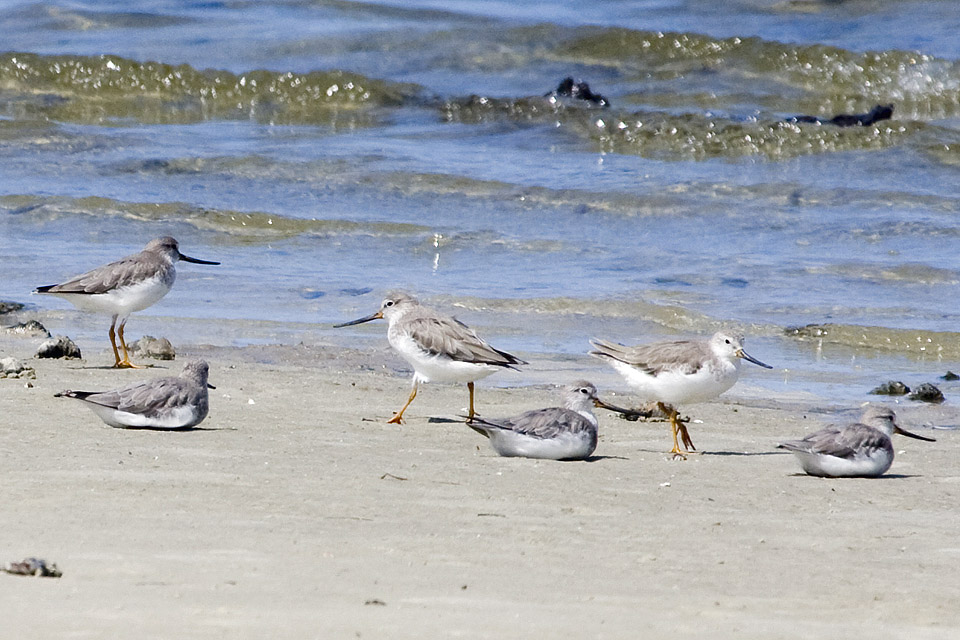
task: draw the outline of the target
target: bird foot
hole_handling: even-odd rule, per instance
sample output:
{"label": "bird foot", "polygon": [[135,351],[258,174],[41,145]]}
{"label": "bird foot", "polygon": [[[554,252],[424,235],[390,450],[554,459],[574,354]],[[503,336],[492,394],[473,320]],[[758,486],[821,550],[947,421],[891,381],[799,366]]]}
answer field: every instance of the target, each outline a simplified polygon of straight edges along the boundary
{"label": "bird foot", "polygon": [[147,368],[142,366],[133,364],[128,360],[125,361],[117,362],[113,368],[118,369],[138,369]]}
{"label": "bird foot", "polygon": [[402,414],[395,414],[391,419],[387,421],[387,424],[396,424],[400,425],[404,424],[402,417]]}

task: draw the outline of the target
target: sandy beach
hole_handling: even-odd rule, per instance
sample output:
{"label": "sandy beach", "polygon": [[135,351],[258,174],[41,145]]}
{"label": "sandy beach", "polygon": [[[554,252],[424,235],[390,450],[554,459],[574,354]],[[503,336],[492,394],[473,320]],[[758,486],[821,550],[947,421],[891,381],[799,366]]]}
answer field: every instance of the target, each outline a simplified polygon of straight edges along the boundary
{"label": "sandy beach", "polygon": [[[499,458],[481,437],[455,420],[468,398],[464,387],[425,385],[402,426],[384,424],[410,390],[406,368],[384,348],[361,352],[321,344],[235,348],[180,346],[178,360],[135,371],[106,370],[111,354],[93,349],[81,361],[28,360],[38,373],[35,381],[0,379],[3,520],[0,563],[37,555],[59,565],[62,579],[0,575],[4,635],[21,638],[397,638],[416,637],[503,638],[774,638],[948,638],[960,634],[960,544],[956,543],[960,486],[958,431],[923,428],[958,424],[954,407],[910,404],[898,409],[905,427],[938,438],[936,444],[897,439],[895,465],[884,479],[823,480],[801,475],[793,457],[773,448],[777,441],[821,428],[831,417],[816,407],[731,393],[714,402],[685,408],[694,442],[705,454],[671,460],[666,422],[631,423],[600,412],[601,440],[594,459],[581,463]],[[201,428],[183,433],[111,429],[77,402],[52,397],[60,389],[104,389],[147,377],[177,373],[189,357],[203,357],[211,363],[211,413]],[[556,392],[546,385],[505,388],[478,384],[478,411],[493,418],[556,403]],[[29,359],[31,341],[3,336],[0,355]],[[629,400],[623,382],[614,384],[618,402]]]}

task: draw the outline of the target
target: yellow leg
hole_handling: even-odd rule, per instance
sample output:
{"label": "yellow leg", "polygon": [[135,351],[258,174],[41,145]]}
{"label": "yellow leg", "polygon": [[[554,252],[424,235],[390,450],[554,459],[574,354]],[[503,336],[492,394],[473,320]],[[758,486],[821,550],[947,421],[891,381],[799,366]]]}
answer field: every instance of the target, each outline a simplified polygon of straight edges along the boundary
{"label": "yellow leg", "polygon": [[473,381],[466,383],[469,391],[469,406],[467,422],[471,422],[476,414],[474,407],[475,386]]}
{"label": "yellow leg", "polygon": [[[673,446],[671,453],[676,457],[686,458],[686,453],[695,449],[685,426],[679,419],[679,412],[673,407],[658,401],[658,408],[669,416],[673,440]],[[680,450],[678,438],[678,434],[681,436],[686,452]]]}
{"label": "yellow leg", "polygon": [[678,416],[677,421],[680,430],[680,434],[684,445],[688,452],[696,451],[696,447],[694,446],[684,423]]}
{"label": "yellow leg", "polygon": [[[129,359],[128,349],[125,343],[124,336],[124,331],[126,318],[121,322],[118,328],[117,333],[123,353],[123,360],[116,363],[114,368],[142,368],[131,363]],[[116,346],[114,346],[115,354],[116,352]]]}
{"label": "yellow leg", "polygon": [[414,380],[412,391],[406,403],[391,419],[386,422],[389,424],[403,424],[403,413],[416,397],[418,389],[418,384],[416,380]]}
{"label": "yellow leg", "polygon": [[121,368],[121,361],[118,350],[115,338],[116,334],[115,331],[115,327],[117,319],[117,316],[113,316],[110,328],[108,333],[111,343],[114,355],[115,355],[115,363],[114,368]]}

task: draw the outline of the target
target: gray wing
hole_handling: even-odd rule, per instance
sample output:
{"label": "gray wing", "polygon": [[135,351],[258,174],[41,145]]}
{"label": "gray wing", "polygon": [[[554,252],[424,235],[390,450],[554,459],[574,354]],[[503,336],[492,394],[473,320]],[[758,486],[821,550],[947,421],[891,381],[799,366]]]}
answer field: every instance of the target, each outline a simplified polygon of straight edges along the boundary
{"label": "gray wing", "polygon": [[[164,263],[161,257],[153,253],[137,253],[94,269],[60,284],[38,287],[36,291],[40,293],[54,293],[99,294],[108,292],[114,289],[139,282],[150,277],[161,270],[168,271],[169,267]],[[164,272],[164,277],[169,277],[168,273]]]}
{"label": "gray wing", "polygon": [[595,339],[590,342],[596,348],[589,354],[614,359],[630,365],[652,375],[657,375],[665,371],[678,371],[685,374],[696,373],[712,356],[706,343],[702,341],[688,340],[661,342],[630,347],[623,345]]}
{"label": "gray wing", "polygon": [[857,423],[842,427],[828,427],[807,436],[801,440],[782,443],[779,447],[794,451],[800,451],[846,459],[853,458],[864,450],[871,450],[887,448],[892,449],[892,445],[883,433],[866,425]]}
{"label": "gray wing", "polygon": [[405,329],[416,343],[427,352],[432,355],[444,354],[457,361],[501,366],[510,368],[527,363],[512,355],[494,348],[484,341],[471,328],[452,317],[446,317],[431,315],[405,319]]}
{"label": "gray wing", "polygon": [[154,417],[163,410],[197,402],[198,391],[187,381],[177,377],[166,377],[143,382],[104,392],[69,392],[65,394],[91,403],[131,413]]}
{"label": "gray wing", "polygon": [[474,420],[494,429],[508,430],[535,438],[546,439],[554,438],[564,433],[575,433],[592,430],[593,426],[590,422],[577,412],[564,408],[555,407],[529,411],[515,417],[501,421],[481,420],[475,417]]}
{"label": "gray wing", "polygon": [[148,417],[156,416],[166,410],[191,404],[197,404],[201,392],[195,386],[188,381],[178,377],[168,377],[155,379],[120,392],[120,402],[117,407],[118,410],[144,415]]}

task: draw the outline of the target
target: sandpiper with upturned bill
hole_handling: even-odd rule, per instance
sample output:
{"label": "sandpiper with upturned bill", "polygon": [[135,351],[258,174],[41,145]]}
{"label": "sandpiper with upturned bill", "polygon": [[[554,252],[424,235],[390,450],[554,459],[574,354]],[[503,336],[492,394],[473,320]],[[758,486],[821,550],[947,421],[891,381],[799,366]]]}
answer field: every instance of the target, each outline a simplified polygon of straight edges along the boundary
{"label": "sandpiper with upturned bill", "polygon": [[[136,368],[129,360],[128,349],[124,339],[124,328],[128,317],[131,313],[145,309],[158,301],[168,293],[173,285],[176,277],[175,263],[179,260],[198,264],[217,265],[221,263],[193,258],[180,253],[177,239],[165,236],[153,240],[140,252],[96,268],[60,284],[37,287],[35,293],[56,295],[69,301],[81,310],[112,315],[112,322],[108,333],[115,357],[114,368]],[[119,337],[123,358],[119,354],[115,337]]]}
{"label": "sandpiper with upturned bill", "polygon": [[564,460],[582,460],[588,458],[596,449],[598,438],[598,420],[592,411],[593,407],[607,408],[616,411],[621,410],[599,399],[596,388],[592,383],[581,380],[566,386],[562,390],[563,406],[532,410],[511,418],[496,420],[484,419],[476,416],[466,424],[488,438],[493,449],[501,456]]}
{"label": "sandpiper with upturned bill", "polygon": [[476,415],[474,405],[474,382],[503,369],[515,369],[526,362],[510,354],[492,347],[466,325],[455,318],[438,312],[421,304],[415,297],[405,293],[390,293],[382,302],[379,310],[372,314],[349,322],[333,325],[337,328],[359,324],[378,319],[385,319],[389,322],[387,334],[389,344],[414,368],[412,390],[406,403],[387,423],[402,424],[403,413],[416,397],[420,383],[434,381],[453,383],[466,383],[469,391],[469,420]]}
{"label": "sandpiper with upturned bill", "polygon": [[912,438],[932,442],[936,440],[915,434],[901,428],[897,422],[894,411],[887,406],[871,405],[864,408],[859,422],[846,425],[827,427],[798,440],[781,443],[778,447],[792,452],[798,460],[804,472],[810,475],[824,477],[877,477],[889,470],[894,458],[892,435],[896,433]]}
{"label": "sandpiper with upturned bill", "polygon": [[[595,350],[590,351],[590,355],[606,360],[636,389],[644,400],[657,402],[660,409],[670,417],[674,447],[670,452],[679,457],[696,450],[676,407],[680,404],[703,402],[715,398],[732,387],[738,379],[742,358],[767,369],[773,368],[749,355],[743,349],[743,336],[718,331],[710,339],[662,341],[635,346],[627,346],[596,339],[590,341]],[[686,452],[679,449],[678,434],[682,439]]]}

